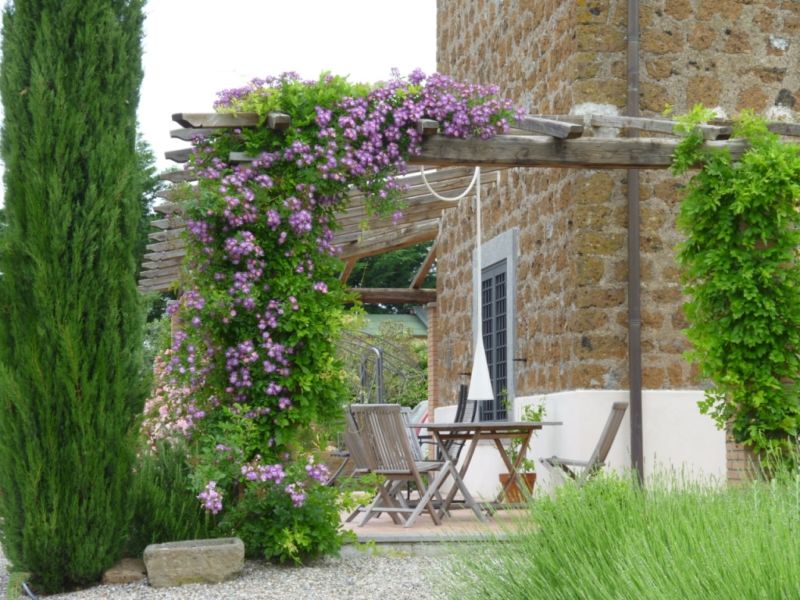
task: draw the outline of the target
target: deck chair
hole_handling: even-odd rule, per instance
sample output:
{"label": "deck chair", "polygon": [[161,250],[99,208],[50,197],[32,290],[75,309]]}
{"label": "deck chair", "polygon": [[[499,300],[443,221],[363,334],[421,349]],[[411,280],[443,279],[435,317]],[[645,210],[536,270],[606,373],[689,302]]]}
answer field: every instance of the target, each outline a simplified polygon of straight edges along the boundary
{"label": "deck chair", "polygon": [[[329,486],[335,485],[340,476],[348,466],[352,466],[348,477],[352,477],[365,473],[365,461],[361,461],[361,465],[357,464],[348,445],[346,437],[343,433],[339,441],[340,448],[331,452],[332,456],[343,459],[337,469],[328,479],[324,485]],[[348,407],[345,407],[344,413],[347,433],[357,433],[357,428]],[[350,439],[352,443],[354,439],[351,435]]]}
{"label": "deck chair", "polygon": [[[349,406],[345,408],[346,431],[341,435],[349,460],[352,464],[352,470],[349,477],[356,477],[370,473],[369,461],[362,436],[359,431]],[[400,487],[400,482],[388,488],[381,486],[374,491],[374,496],[380,495],[385,503],[394,502],[398,503],[402,506],[406,505],[402,498],[397,498]],[[349,523],[360,513],[367,511],[367,505],[361,504],[354,509],[344,521]],[[390,516],[395,524],[402,524],[401,516],[391,512]]]}
{"label": "deck chair", "polygon": [[[371,511],[371,507],[375,504],[377,499],[380,498],[381,504],[389,506],[408,506],[398,492],[400,484],[396,482],[391,486],[381,485],[375,490],[373,498],[369,505],[362,504],[358,506],[346,517],[345,522],[349,522],[356,518],[360,513],[366,513],[362,526],[371,516],[378,516],[379,512]],[[354,464],[352,476],[364,475],[370,472],[368,459],[362,436],[357,432],[345,432],[342,437],[350,453],[350,457]],[[396,512],[390,512],[389,516],[395,524],[400,524],[404,521]]]}
{"label": "deck chair", "polygon": [[[459,386],[458,401],[454,422],[459,423],[471,423],[477,421],[478,409],[478,402],[473,400],[468,400],[468,386],[462,384]],[[465,440],[451,440],[444,443],[449,457],[455,465],[457,464],[461,451],[465,444]]]}
{"label": "deck chair", "polygon": [[[458,390],[458,396],[455,415],[454,422],[459,423],[474,422],[477,420],[478,408],[478,403],[475,401],[468,400],[468,386],[461,384]],[[457,464],[462,449],[465,444],[464,440],[449,440],[445,445],[448,455],[454,464]],[[432,436],[429,435],[419,436],[420,444],[433,444]],[[439,449],[437,447],[437,461],[442,459]]]}
{"label": "deck chair", "polygon": [[615,402],[612,406],[609,416],[596,446],[589,459],[585,461],[566,459],[555,456],[541,459],[542,464],[553,470],[559,469],[565,475],[581,484],[593,476],[602,469],[628,406],[628,402]]}
{"label": "deck chair", "polygon": [[[351,405],[351,410],[365,447],[370,472],[383,476],[385,480],[381,490],[375,497],[359,525],[363,525],[374,515],[381,512],[407,514],[404,526],[410,528],[425,509],[436,525],[440,525],[444,510],[436,508],[434,500],[441,498],[439,491],[447,476],[452,476],[457,487],[471,503],[471,497],[450,460],[426,461],[416,457],[407,433],[408,426],[399,405],[385,404]],[[393,491],[395,483],[413,480],[421,497],[415,506],[404,504]]]}

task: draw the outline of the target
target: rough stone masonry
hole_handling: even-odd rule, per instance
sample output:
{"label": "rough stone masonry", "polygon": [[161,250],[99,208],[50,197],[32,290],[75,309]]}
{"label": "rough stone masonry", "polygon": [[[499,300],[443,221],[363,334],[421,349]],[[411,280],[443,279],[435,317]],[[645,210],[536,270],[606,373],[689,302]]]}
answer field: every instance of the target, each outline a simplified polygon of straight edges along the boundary
{"label": "rough stone masonry", "polygon": [[[518,227],[519,255],[516,276],[516,337],[510,352],[518,361],[508,363],[518,396],[578,389],[627,389],[626,220],[625,171],[518,169],[503,174],[499,193],[488,195],[483,205],[484,241]],[[500,85],[501,91],[533,114],[565,114],[589,108],[622,114],[626,102],[626,0],[438,0],[438,70],[459,79]],[[800,3],[792,0],[643,0],[641,4],[640,99],[643,116],[659,116],[668,107],[680,114],[699,101],[730,115],[748,107],[771,117],[794,110],[800,90]],[[664,170],[641,173],[641,219],[643,384],[645,389],[690,389],[698,387],[692,368],[681,356],[687,347],[681,331],[686,325],[682,310],[683,299],[674,254],[681,237],[674,227],[683,182]],[[474,212],[466,202],[444,215],[437,270],[437,297],[431,377],[436,381],[434,404],[452,404],[471,364],[471,257],[474,241]]]}

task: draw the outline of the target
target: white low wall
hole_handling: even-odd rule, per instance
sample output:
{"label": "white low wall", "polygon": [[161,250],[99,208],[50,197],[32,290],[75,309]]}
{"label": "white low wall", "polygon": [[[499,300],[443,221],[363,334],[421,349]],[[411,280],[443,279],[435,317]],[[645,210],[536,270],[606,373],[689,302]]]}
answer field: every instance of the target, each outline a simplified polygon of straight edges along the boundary
{"label": "white low wall", "polygon": [[[642,397],[643,419],[643,440],[645,477],[673,469],[687,479],[723,480],[726,474],[725,436],[709,417],[700,413],[697,404],[704,394],[698,390],[644,390]],[[545,493],[563,480],[538,463],[539,458],[550,456],[586,460],[594,449],[614,401],[629,401],[627,390],[579,390],[517,398],[514,404],[514,418],[518,420],[526,405],[544,403],[548,409],[544,421],[562,421],[563,425],[543,428],[532,441],[528,456],[537,461],[537,489]],[[485,499],[492,498],[499,488],[497,474],[505,470],[494,446],[481,442],[467,474],[466,485],[476,495]],[[607,467],[621,471],[630,470],[630,418],[628,410],[607,459]],[[435,421],[453,421],[455,406],[436,409]]]}

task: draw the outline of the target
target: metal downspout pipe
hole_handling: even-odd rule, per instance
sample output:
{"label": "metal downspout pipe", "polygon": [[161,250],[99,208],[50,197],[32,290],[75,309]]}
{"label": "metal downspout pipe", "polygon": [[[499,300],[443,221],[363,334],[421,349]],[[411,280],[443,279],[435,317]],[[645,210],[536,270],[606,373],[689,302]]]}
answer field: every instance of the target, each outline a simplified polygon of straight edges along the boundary
{"label": "metal downspout pipe", "polygon": [[[640,196],[639,171],[635,169],[627,169],[628,234],[628,340],[631,441],[630,439],[632,467],[636,471],[639,481],[643,481],[642,382],[641,328],[640,247]],[[627,83],[626,116],[639,116],[639,56],[640,38],[639,15],[639,0],[628,0],[627,47]],[[638,135],[635,130],[628,130],[628,136]]]}

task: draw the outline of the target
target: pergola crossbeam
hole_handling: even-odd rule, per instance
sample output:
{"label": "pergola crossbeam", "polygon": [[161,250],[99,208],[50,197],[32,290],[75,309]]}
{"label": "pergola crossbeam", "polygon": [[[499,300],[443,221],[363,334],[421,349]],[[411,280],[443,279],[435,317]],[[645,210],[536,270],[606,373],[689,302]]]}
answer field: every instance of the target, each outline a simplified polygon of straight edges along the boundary
{"label": "pergola crossbeam", "polygon": [[172,267],[177,271],[184,259],[184,254],[176,257],[158,260],[149,260],[142,263],[143,268],[147,269],[146,276],[152,271],[168,267]]}
{"label": "pergola crossbeam", "polygon": [[340,275],[340,280],[345,283],[349,278],[356,264],[357,260],[357,259],[353,258],[346,260]]}
{"label": "pergola crossbeam", "polygon": [[178,280],[177,274],[175,273],[171,275],[156,279],[145,279],[140,281],[138,288],[140,292],[163,292],[171,290],[174,287]]}
{"label": "pergola crossbeam", "polygon": [[[676,135],[675,129],[676,121],[664,119],[640,117],[605,115],[590,115],[591,126],[600,127],[607,127],[673,135]],[[732,133],[732,127],[728,125],[699,125],[705,140],[728,139]]]}
{"label": "pergola crossbeam", "polygon": [[409,304],[422,305],[436,301],[436,290],[432,289],[387,288],[351,288],[350,291],[357,293],[360,297],[362,302],[366,304]]}
{"label": "pergola crossbeam", "polygon": [[561,139],[573,139],[582,135],[584,129],[583,125],[564,121],[529,115],[522,118],[514,120],[511,124],[513,128],[537,134],[546,135]]}
{"label": "pergola crossbeam", "polygon": [[185,228],[181,227],[178,227],[155,232],[148,234],[149,239],[161,242],[178,239],[183,235]]}
{"label": "pergola crossbeam", "polygon": [[[477,165],[486,174],[510,167],[542,167],[608,169],[665,169],[671,166],[673,153],[680,140],[675,131],[675,122],[669,119],[607,115],[528,115],[512,122],[512,133],[496,136],[488,140],[448,138],[438,134],[439,122],[421,119],[416,128],[424,135],[421,154],[410,159],[409,174],[395,178],[403,187],[403,196],[406,203],[402,216],[396,224],[390,218],[369,214],[362,191],[352,189],[347,210],[337,218],[339,228],[334,237],[334,244],[340,247],[345,264],[342,277],[348,276],[358,258],[381,254],[437,238],[442,211],[458,204],[437,199],[431,194],[421,174],[413,171],[417,165],[427,167],[425,179],[439,193],[449,193],[466,188]],[[185,227],[179,195],[171,190],[158,193],[168,201],[154,208],[166,218],[153,220],[154,227],[162,231],[152,233],[142,277],[151,289],[170,269],[176,280],[186,244],[182,234]],[[292,122],[288,114],[271,112],[264,120],[255,113],[178,113],[172,118],[184,128],[172,132],[174,137],[188,141],[224,128],[255,127],[285,128]],[[728,148],[735,159],[747,149],[746,141],[728,138],[732,131],[731,122],[716,121],[700,126],[708,150]],[[654,134],[658,137],[592,137],[593,128],[602,127]],[[435,243],[410,285],[419,288],[436,259]],[[800,124],[773,122],[767,126],[779,135],[800,136]],[[197,175],[191,169],[161,174],[162,179],[178,183],[197,180]],[[168,153],[169,159],[187,161],[192,151],[184,149]],[[244,153],[231,153],[231,160],[247,162],[253,159]],[[494,185],[494,179],[487,178],[482,185]]]}
{"label": "pergola crossbeam", "polygon": [[161,242],[146,245],[146,249],[150,251],[171,251],[182,250],[185,254],[186,241],[181,237],[167,241]]}
{"label": "pergola crossbeam", "polygon": [[185,128],[228,128],[255,127],[261,125],[261,120],[257,113],[176,113],[172,115],[172,120]]}
{"label": "pergola crossbeam", "polygon": [[144,260],[149,261],[154,261],[158,262],[169,259],[175,258],[179,258],[182,260],[185,256],[185,248],[180,248],[180,249],[161,251],[152,251],[144,254]]}
{"label": "pergola crossbeam", "polygon": [[157,219],[150,221],[150,226],[163,230],[172,229],[176,229],[181,228],[185,226],[185,222],[183,218],[176,215],[174,215],[169,217],[161,219]]}
{"label": "pergola crossbeam", "polygon": [[432,244],[426,257],[414,276],[410,285],[410,289],[417,289],[421,288],[437,257],[438,245],[438,240]]}
{"label": "pergola crossbeam", "polygon": [[341,259],[358,258],[363,258],[404,248],[423,242],[430,241],[437,237],[439,230],[439,219],[428,222],[418,223],[402,227],[395,228],[369,238],[343,245],[340,255]]}
{"label": "pergola crossbeam", "polygon": [[170,131],[170,137],[183,140],[184,141],[192,141],[199,138],[203,138],[215,132],[216,130],[212,128],[181,128]]}
{"label": "pergola crossbeam", "polygon": [[176,171],[169,171],[161,173],[159,176],[160,180],[169,181],[175,183],[197,181],[197,176],[195,172],[191,170],[178,170]]}

